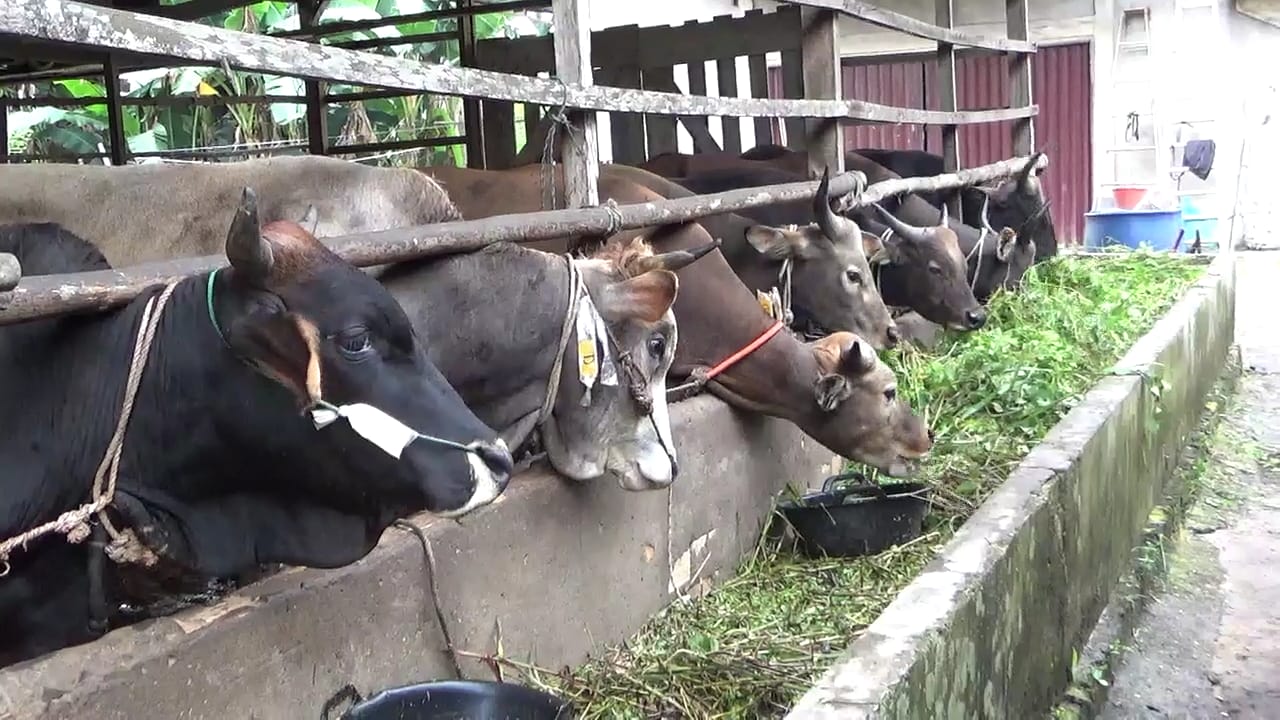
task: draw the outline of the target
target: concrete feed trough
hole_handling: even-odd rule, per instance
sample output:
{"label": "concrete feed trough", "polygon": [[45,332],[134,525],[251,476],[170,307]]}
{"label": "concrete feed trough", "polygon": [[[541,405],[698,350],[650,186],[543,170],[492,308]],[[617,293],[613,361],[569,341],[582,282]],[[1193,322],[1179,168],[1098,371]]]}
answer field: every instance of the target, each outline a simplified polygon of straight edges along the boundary
{"label": "concrete feed trough", "polygon": [[[682,475],[669,490],[629,494],[612,483],[573,484],[544,471],[523,472],[496,503],[458,522],[415,518],[434,551],[440,605],[450,637],[459,650],[492,654],[499,622],[506,655],[552,668],[584,661],[588,653],[623,640],[678,594],[733,572],[741,558],[755,544],[775,494],[788,479],[818,478],[838,469],[835,457],[786,422],[734,412],[713,397],[698,397],[672,406],[671,419]],[[349,567],[328,571],[291,569],[237,591],[216,604],[120,629],[93,643],[67,649],[0,671],[0,719],[279,718],[317,717],[326,700],[349,682],[366,695],[390,686],[454,676],[433,602],[428,565],[419,539],[408,531],[391,527],[371,555]],[[463,672],[473,679],[493,678],[481,662],[464,661]]]}
{"label": "concrete feed trough", "polygon": [[960,530],[943,551],[898,597],[788,714],[787,719],[1044,717],[1069,682],[1073,650],[1083,647],[1117,583],[1128,567],[1150,512],[1163,495],[1163,485],[1197,423],[1205,399],[1224,367],[1234,335],[1235,287],[1234,254],[1216,258],[1203,278],[1166,314],[1045,438]]}

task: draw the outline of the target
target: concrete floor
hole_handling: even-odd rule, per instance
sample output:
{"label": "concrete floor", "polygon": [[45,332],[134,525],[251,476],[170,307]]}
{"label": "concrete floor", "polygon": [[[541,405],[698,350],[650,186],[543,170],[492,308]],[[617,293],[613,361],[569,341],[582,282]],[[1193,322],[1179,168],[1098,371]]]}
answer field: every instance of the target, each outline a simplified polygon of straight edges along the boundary
{"label": "concrete floor", "polygon": [[1206,485],[1180,539],[1166,554],[1169,564],[1168,585],[1152,605],[1118,667],[1102,718],[1109,720],[1160,718],[1203,720],[1216,718],[1280,720],[1280,252],[1251,252],[1239,254],[1236,340],[1240,344],[1245,371],[1238,395],[1211,447],[1212,457]]}

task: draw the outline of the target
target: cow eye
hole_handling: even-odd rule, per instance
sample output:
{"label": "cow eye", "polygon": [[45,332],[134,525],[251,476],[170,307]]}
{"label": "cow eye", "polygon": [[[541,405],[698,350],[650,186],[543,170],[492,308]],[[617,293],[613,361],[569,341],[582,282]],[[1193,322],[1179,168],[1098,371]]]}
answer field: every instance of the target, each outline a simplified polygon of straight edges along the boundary
{"label": "cow eye", "polygon": [[856,285],[861,284],[862,279],[861,274],[857,269],[851,269],[846,270],[845,277],[850,283]]}
{"label": "cow eye", "polygon": [[359,360],[366,356],[372,349],[372,344],[370,334],[367,328],[361,327],[352,327],[344,330],[337,334],[336,339],[339,351],[347,358],[353,360]]}
{"label": "cow eye", "polygon": [[889,387],[884,390],[884,396],[887,402],[893,402],[896,398],[896,387]]}
{"label": "cow eye", "polygon": [[930,272],[936,275],[942,275],[942,267],[938,263],[934,261],[930,261],[928,264],[928,268]]}
{"label": "cow eye", "polygon": [[647,349],[649,353],[654,359],[659,360],[664,356],[667,346],[667,341],[665,337],[659,333],[650,337],[647,343]]}

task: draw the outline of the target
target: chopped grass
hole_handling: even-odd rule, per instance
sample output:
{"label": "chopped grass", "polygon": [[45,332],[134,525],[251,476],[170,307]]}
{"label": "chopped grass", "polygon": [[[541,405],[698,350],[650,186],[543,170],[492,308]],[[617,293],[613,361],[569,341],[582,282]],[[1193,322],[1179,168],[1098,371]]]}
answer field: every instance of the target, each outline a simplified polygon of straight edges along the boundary
{"label": "chopped grass", "polygon": [[898,373],[900,393],[919,411],[926,412],[939,439],[921,475],[935,490],[925,535],[911,543],[868,558],[812,560],[796,554],[769,532],[735,577],[703,598],[676,601],[626,642],[581,667],[557,673],[515,663],[527,680],[573,700],[582,718],[779,718],[942,547],[954,531],[1036,443],[1203,272],[1205,266],[1150,252],[1122,252],[1103,256],[1059,257],[1034,267],[1018,293],[997,295],[990,301],[988,325],[980,332],[946,337],[935,351],[895,350],[885,356]]}

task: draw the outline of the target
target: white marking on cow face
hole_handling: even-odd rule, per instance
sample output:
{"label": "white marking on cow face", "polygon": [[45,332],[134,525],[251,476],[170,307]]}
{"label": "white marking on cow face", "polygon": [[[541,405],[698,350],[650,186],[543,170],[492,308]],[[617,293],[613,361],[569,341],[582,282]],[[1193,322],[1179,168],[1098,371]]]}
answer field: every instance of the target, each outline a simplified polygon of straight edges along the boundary
{"label": "white marking on cow face", "polygon": [[[464,515],[479,507],[489,504],[498,498],[504,488],[498,481],[494,473],[484,461],[476,453],[468,452],[466,457],[474,488],[471,498],[461,507],[455,510],[436,513],[440,517],[451,518]],[[505,441],[500,438],[496,442],[502,450],[507,451]]]}
{"label": "white marking on cow face", "polygon": [[640,491],[668,487],[675,478],[675,452],[666,399],[665,371],[649,384],[652,400],[652,420],[648,417],[641,418],[637,426],[636,441],[637,448],[635,465],[639,475],[624,473],[620,475],[620,481],[625,490]]}

